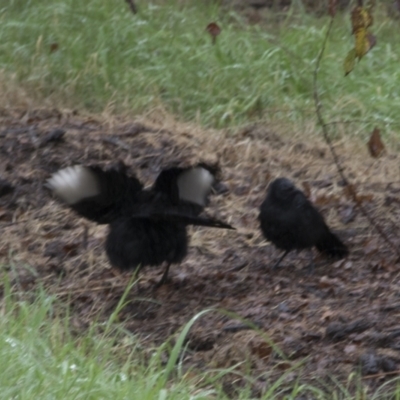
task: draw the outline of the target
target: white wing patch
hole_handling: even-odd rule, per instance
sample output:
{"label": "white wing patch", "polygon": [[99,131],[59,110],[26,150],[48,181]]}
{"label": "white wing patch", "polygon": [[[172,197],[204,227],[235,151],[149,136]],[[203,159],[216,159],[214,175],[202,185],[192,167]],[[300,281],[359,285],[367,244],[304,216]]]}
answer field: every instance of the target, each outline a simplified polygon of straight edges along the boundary
{"label": "white wing patch", "polygon": [[179,190],[179,195],[180,199],[192,202],[200,205],[205,207],[206,199],[211,189],[211,186],[214,181],[213,175],[206,169],[201,167],[197,167],[184,172],[178,177],[177,182]]}
{"label": "white wing patch", "polygon": [[58,196],[69,205],[75,204],[82,200],[96,195],[100,193],[99,186],[95,175],[87,168],[80,166],[73,166],[75,167],[70,167],[60,170],[52,175],[47,181],[46,186],[52,190]]}

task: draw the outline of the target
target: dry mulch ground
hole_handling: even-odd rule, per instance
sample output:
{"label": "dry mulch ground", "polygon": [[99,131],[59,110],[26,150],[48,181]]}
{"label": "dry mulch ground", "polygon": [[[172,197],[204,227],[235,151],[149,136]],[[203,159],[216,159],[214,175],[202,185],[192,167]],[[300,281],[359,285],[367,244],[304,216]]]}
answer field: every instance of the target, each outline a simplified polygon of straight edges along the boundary
{"label": "dry mulch ground", "polygon": [[[14,291],[31,292],[40,285],[70,304],[74,326],[83,330],[94,320],[107,318],[117,305],[132,274],[119,274],[110,267],[103,250],[106,229],[79,218],[50,195],[43,185],[50,174],[60,168],[78,163],[109,165],[120,160],[149,185],[165,165],[178,161],[186,165],[200,161],[218,161],[222,171],[222,192],[213,196],[209,212],[235,225],[237,232],[200,228],[192,229],[190,254],[182,264],[171,268],[171,282],[156,291],[152,289],[162,272],[162,268],[146,268],[141,271],[139,288],[134,287],[128,295],[129,304],[120,312],[119,319],[146,344],[162,343],[198,312],[207,308],[225,309],[251,321],[281,349],[282,354],[265,342],[256,331],[249,329],[240,321],[218,312],[210,312],[197,321],[190,335],[184,364],[201,368],[214,367],[223,368],[249,360],[237,368],[245,370],[250,365],[255,376],[268,372],[275,378],[304,361],[303,366],[287,374],[287,380],[323,380],[332,375],[345,382],[349,374],[360,367],[367,382],[374,384],[395,375],[400,368],[400,301],[399,266],[395,252],[380,238],[346,195],[325,144],[317,138],[280,136],[266,125],[249,127],[233,135],[229,132],[204,130],[199,127],[176,122],[161,113],[133,120],[113,118],[80,116],[76,113],[42,109],[38,110],[4,109],[0,112],[0,223],[1,230],[0,261],[4,273],[10,274]],[[290,255],[276,272],[269,268],[281,253],[264,240],[258,228],[257,216],[268,182],[277,176],[287,176],[303,189],[321,210],[328,222],[349,246],[351,253],[348,259],[331,264],[316,256],[317,267],[311,275],[307,267],[309,259],[307,252]],[[372,159],[363,145],[351,143],[347,140],[335,143],[340,159],[370,214],[376,218],[395,245],[399,247],[399,154],[390,152],[379,159]],[[257,383],[261,388],[266,382],[260,379]],[[4,180],[14,187],[13,192]]]}

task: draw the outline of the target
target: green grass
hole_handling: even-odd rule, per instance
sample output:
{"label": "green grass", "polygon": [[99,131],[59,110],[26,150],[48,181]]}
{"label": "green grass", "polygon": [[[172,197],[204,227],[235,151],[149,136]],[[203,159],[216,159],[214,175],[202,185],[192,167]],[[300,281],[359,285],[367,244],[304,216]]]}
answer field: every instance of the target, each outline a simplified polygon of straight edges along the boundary
{"label": "green grass", "polygon": [[[21,299],[15,294],[11,295],[6,283],[6,293],[1,301],[0,340],[0,399],[116,399],[160,399],[195,400],[216,398],[223,400],[229,398],[224,394],[219,379],[231,371],[213,371],[210,375],[185,371],[180,358],[183,353],[186,336],[193,324],[210,310],[206,310],[193,317],[176,337],[174,346],[168,341],[159,347],[152,349],[143,349],[136,337],[114,321],[115,317],[124,305],[124,297],[107,323],[95,323],[83,333],[73,335],[68,322],[70,318],[67,308],[60,305],[53,296],[49,296],[43,291],[36,291],[34,302]],[[283,393],[288,393],[290,399],[304,392],[323,393],[311,387],[296,385],[289,389],[283,385],[284,376],[272,385],[263,398],[268,399],[280,398]],[[250,398],[250,389],[245,388],[237,396],[238,400]]]}
{"label": "green grass", "polygon": [[[61,317],[57,315],[61,305],[43,292],[38,292],[35,302],[31,303],[8,296],[3,299],[0,323],[0,399],[7,399],[140,399],[204,399],[216,390],[196,388],[190,380],[175,370],[176,363],[185,333],[181,335],[182,339],[169,353],[169,360],[165,366],[161,361],[161,353],[171,348],[166,344],[156,349],[146,349],[147,361],[135,337],[114,324],[95,324],[83,334],[72,335],[65,316]],[[174,381],[168,380],[173,371]],[[184,329],[189,330],[192,321]]]}
{"label": "green grass", "polygon": [[[132,14],[125,3],[108,0],[23,0],[7,0],[0,10],[0,68],[15,76],[18,83],[40,98],[48,98],[64,105],[96,111],[112,105],[117,112],[126,111],[137,113],[161,104],[169,111],[188,120],[198,120],[209,127],[233,126],[259,119],[292,121],[300,125],[314,117],[312,77],[316,57],[320,49],[327,23],[327,18],[315,19],[303,14],[296,14],[280,22],[270,23],[263,27],[246,25],[237,14],[222,11],[210,2],[189,2],[184,7],[173,1],[139,3],[140,9],[137,15]],[[320,90],[326,116],[330,120],[363,119],[366,123],[356,127],[358,131],[371,128],[376,122],[381,126],[395,124],[397,120],[397,105],[400,101],[400,71],[399,64],[400,44],[397,38],[398,22],[387,19],[383,12],[378,12],[372,29],[378,38],[378,45],[362,61],[348,77],[343,76],[342,62],[353,43],[348,15],[338,17],[321,66]],[[205,28],[210,21],[216,21],[223,27],[216,46],[212,46]],[[51,43],[58,43],[58,50],[50,53]]]}
{"label": "green grass", "polygon": [[[67,307],[41,289],[30,294],[30,301],[15,294],[11,294],[7,282],[3,287],[5,292],[0,304],[0,399],[30,400],[35,399],[98,399],[183,400],[226,400],[230,398],[224,391],[221,379],[230,375],[232,381],[240,375],[250,383],[233,395],[237,400],[253,399],[251,388],[254,378],[233,372],[234,368],[227,370],[212,370],[205,372],[188,370],[184,363],[185,339],[193,324],[211,310],[206,310],[196,315],[181,329],[174,342],[168,340],[158,348],[143,348],[137,338],[114,321],[115,317],[124,305],[125,295],[107,323],[96,323],[80,333],[71,333],[70,316]],[[291,384],[285,383],[290,369],[276,381],[270,383],[261,399],[265,400],[310,398],[315,400],[348,399],[393,399],[400,398],[399,392],[392,383],[387,383],[372,394],[368,395],[356,376],[349,377],[347,384],[338,382],[325,390],[296,382]],[[268,379],[269,372],[265,371],[264,379]]]}
{"label": "green grass", "polygon": [[[182,379],[178,379],[171,385],[167,386],[164,380],[165,372],[158,358],[160,352],[155,350],[155,357],[146,368],[140,360],[140,352],[137,351],[135,338],[128,335],[122,338],[123,345],[115,345],[115,338],[107,337],[98,338],[93,332],[75,339],[69,335],[64,323],[57,318],[51,320],[47,317],[52,311],[52,300],[41,297],[33,306],[23,303],[15,303],[13,312],[8,313],[1,319],[0,352],[2,361],[0,369],[0,398],[5,399],[17,398],[22,399],[40,398],[45,399],[163,399],[206,398],[207,391],[201,391],[194,397],[189,396],[195,389]],[[122,346],[129,355],[124,363],[123,357],[116,357],[116,353],[122,353]]]}

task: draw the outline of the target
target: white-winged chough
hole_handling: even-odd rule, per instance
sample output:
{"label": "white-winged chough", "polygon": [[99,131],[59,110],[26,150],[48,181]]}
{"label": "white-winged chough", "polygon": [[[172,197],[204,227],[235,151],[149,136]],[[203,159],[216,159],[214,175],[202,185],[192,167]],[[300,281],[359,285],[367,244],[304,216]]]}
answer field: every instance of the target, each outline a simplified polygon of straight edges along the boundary
{"label": "white-winged chough", "polygon": [[278,248],[285,252],[272,268],[276,268],[287,254],[293,250],[297,250],[310,249],[315,246],[318,251],[329,258],[340,259],[348,255],[348,248],[329,228],[320,213],[306,197],[303,192],[296,188],[294,184],[286,178],[279,178],[271,182],[267,190],[267,195],[260,208],[259,220],[261,229],[266,239],[270,241]]}
{"label": "white-winged chough", "polygon": [[157,287],[166,281],[170,265],[174,263],[181,263],[187,254],[188,245],[187,225],[193,225],[229,229],[233,229],[230,225],[213,218],[200,215],[207,203],[207,199],[215,179],[213,168],[202,164],[187,168],[172,167],[162,170],[152,187],[145,189],[137,178],[126,173],[125,168],[105,170],[96,166],[74,166],[57,171],[47,182],[47,186],[79,215],[99,224],[109,224],[109,231],[106,241],[106,252],[111,264],[121,270],[128,270],[146,266],[157,266],[166,263],[166,269]]}

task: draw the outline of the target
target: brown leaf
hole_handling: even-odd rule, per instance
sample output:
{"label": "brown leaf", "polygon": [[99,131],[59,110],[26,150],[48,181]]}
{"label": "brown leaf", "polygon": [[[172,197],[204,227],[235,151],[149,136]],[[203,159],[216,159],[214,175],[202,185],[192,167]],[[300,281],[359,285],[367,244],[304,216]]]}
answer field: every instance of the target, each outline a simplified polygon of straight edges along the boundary
{"label": "brown leaf", "polygon": [[314,204],[320,207],[327,206],[325,205],[330,205],[334,204],[337,200],[334,196],[326,195],[320,195],[314,199]]}
{"label": "brown leaf", "polygon": [[56,52],[59,48],[59,44],[55,42],[54,42],[50,44],[50,54]]}
{"label": "brown leaf", "polygon": [[355,34],[360,30],[362,29],[366,29],[372,25],[373,23],[373,19],[370,7],[369,9],[362,7],[359,6],[352,9],[351,15],[352,33]]}
{"label": "brown leaf", "polygon": [[348,184],[343,188],[343,192],[346,198],[356,202],[357,204],[361,204],[364,200],[370,201],[373,197],[372,195],[359,195],[356,190],[354,185],[350,184]]}
{"label": "brown leaf", "polygon": [[125,0],[128,4],[133,14],[137,14],[138,10],[137,11],[137,7],[133,0]]}
{"label": "brown leaf", "polygon": [[353,185],[347,184],[347,185],[343,187],[343,193],[348,199],[353,200],[353,201],[358,199],[358,198],[355,186]]}
{"label": "brown leaf", "polygon": [[276,365],[275,367],[280,370],[287,370],[291,368],[292,368],[292,364],[288,361],[282,361],[277,364]]}
{"label": "brown leaf", "polygon": [[216,42],[216,37],[221,34],[221,29],[217,23],[213,22],[211,23],[209,23],[206,28],[207,32],[212,36],[212,43],[215,44]]}
{"label": "brown leaf", "polygon": [[79,246],[80,243],[78,242],[72,242],[74,243],[69,243],[62,246],[62,251],[68,256],[73,256],[77,254],[77,250]]}
{"label": "brown leaf", "polygon": [[355,44],[356,57],[360,59],[368,52],[368,47],[367,32],[365,28],[361,28],[355,32],[356,43]]}
{"label": "brown leaf", "polygon": [[334,17],[336,13],[337,0],[329,0],[328,7],[328,12],[331,17]]}
{"label": "brown leaf", "polygon": [[344,61],[344,65],[345,75],[346,76],[354,69],[356,57],[356,51],[354,48],[350,50],[346,57]]}
{"label": "brown leaf", "polygon": [[368,149],[370,153],[371,156],[375,158],[379,157],[383,152],[385,149],[385,147],[381,139],[380,132],[379,128],[374,128],[374,129],[368,142]]}
{"label": "brown leaf", "polygon": [[256,354],[260,359],[267,359],[271,354],[273,349],[272,348],[270,344],[264,341],[255,341],[255,343],[251,346],[251,350],[252,354]]}

